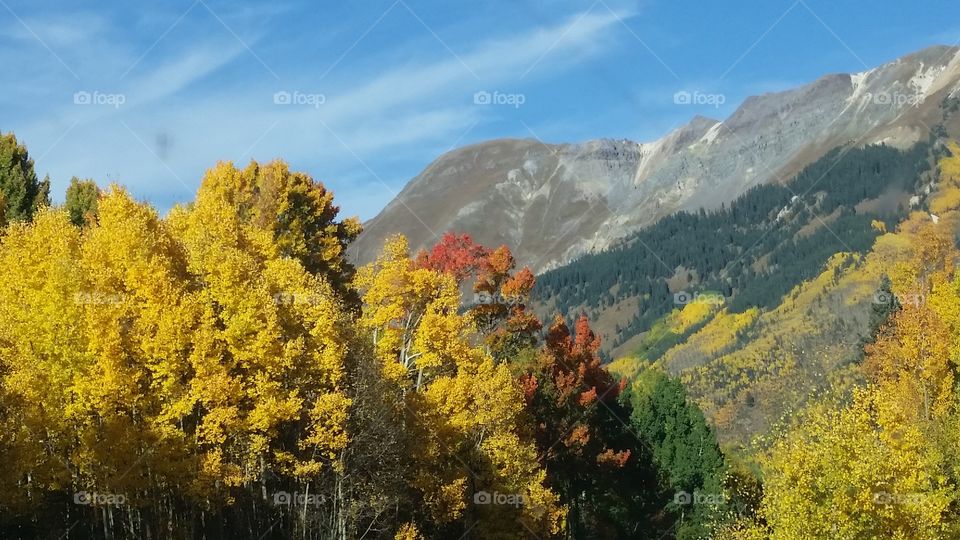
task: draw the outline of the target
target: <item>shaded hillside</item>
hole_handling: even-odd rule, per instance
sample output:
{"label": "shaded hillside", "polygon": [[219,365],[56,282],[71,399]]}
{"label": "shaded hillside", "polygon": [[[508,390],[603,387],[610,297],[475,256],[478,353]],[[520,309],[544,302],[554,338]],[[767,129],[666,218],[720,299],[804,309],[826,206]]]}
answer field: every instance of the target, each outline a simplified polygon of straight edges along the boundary
{"label": "shaded hillside", "polygon": [[758,185],[727,206],[715,211],[681,212],[664,219],[629,238],[621,248],[583,257],[569,265],[544,273],[538,280],[535,295],[543,310],[556,310],[569,315],[583,309],[600,321],[604,312],[620,311],[622,318],[608,330],[611,349],[650,328],[660,317],[693,298],[699,290],[716,290],[726,296],[730,311],[741,312],[751,307],[774,308],[785,294],[802,281],[816,276],[829,258],[839,251],[860,252],[867,250],[884,227],[891,227],[905,216],[912,195],[925,182],[933,149],[927,142],[904,151],[882,145],[853,149],[835,149],[784,184]]}

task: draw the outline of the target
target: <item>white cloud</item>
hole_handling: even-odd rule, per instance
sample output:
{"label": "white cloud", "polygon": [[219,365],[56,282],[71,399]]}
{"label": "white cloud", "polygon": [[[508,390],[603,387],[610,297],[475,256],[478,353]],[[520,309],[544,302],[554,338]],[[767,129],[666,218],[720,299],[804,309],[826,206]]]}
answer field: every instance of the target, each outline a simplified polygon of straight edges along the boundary
{"label": "white cloud", "polygon": [[235,41],[225,42],[221,41],[198,44],[191,46],[182,54],[150,69],[143,69],[146,73],[141,77],[133,79],[132,84],[122,88],[129,98],[128,102],[134,105],[145,105],[172,95],[184,89],[194,82],[208,76],[220,68],[235,60],[247,51],[243,45]]}
{"label": "white cloud", "polygon": [[[344,178],[367,178],[366,185],[380,185],[366,165],[398,191],[407,178],[377,168],[382,156],[403,152],[406,158],[415,155],[424,165],[437,156],[425,152],[454,143],[467,129],[488,115],[502,112],[473,105],[472,94],[479,90],[516,91],[515,87],[583,61],[612,46],[612,27],[620,23],[609,11],[597,9],[595,13],[578,14],[560,23],[458,47],[459,59],[440,43],[402,65],[393,65],[376,73],[359,73],[349,58],[320,82],[321,69],[307,69],[278,81],[268,74],[245,46],[224,32],[210,33],[191,42],[175,41],[148,53],[121,82],[116,79],[141,53],[129,43],[99,44],[97,50],[111,66],[95,81],[82,83],[92,88],[126,93],[128,102],[121,108],[74,107],[68,100],[81,82],[63,81],[63,97],[44,108],[44,114],[12,126],[36,154],[51,149],[37,167],[52,174],[58,198],[71,175],[91,176],[103,183],[114,179],[128,185],[137,196],[150,198],[158,204],[188,197],[204,171],[218,160],[281,157],[336,186],[328,171],[348,171]],[[326,101],[320,108],[275,105],[271,97],[278,90],[325,93]],[[382,192],[373,201],[349,197],[367,205],[343,210],[369,217],[382,202]],[[217,77],[236,66],[251,71],[241,84]],[[160,135],[170,142],[166,155],[156,142]],[[69,133],[50,148],[69,128]]]}
{"label": "white cloud", "polygon": [[10,18],[3,32],[5,36],[29,43],[39,38],[54,49],[80,45],[94,38],[107,29],[107,22],[102,16],[89,13],[77,13],[70,16],[54,15],[41,17],[33,16],[18,19]]}

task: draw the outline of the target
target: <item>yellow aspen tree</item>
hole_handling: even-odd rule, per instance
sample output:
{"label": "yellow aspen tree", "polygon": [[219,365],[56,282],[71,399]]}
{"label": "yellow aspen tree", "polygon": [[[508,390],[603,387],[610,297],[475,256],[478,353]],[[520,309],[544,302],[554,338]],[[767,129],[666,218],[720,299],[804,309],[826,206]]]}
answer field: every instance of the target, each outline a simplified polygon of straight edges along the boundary
{"label": "yellow aspen tree", "polygon": [[124,190],[112,186],[99,202],[99,220],[84,232],[78,267],[83,277],[81,290],[74,297],[82,307],[81,325],[86,339],[82,350],[87,363],[84,375],[76,378],[71,392],[75,399],[67,414],[75,421],[82,442],[74,458],[83,489],[100,489],[126,496],[133,505],[140,499],[158,495],[154,486],[142,484],[144,478],[155,478],[160,486],[192,477],[192,450],[185,434],[177,426],[193,410],[186,381],[189,376],[187,361],[191,332],[199,311],[190,296],[185,254],[154,209],[133,200]]}
{"label": "yellow aspen tree", "polygon": [[[557,532],[563,514],[555,494],[544,486],[545,473],[537,464],[536,448],[523,422],[524,401],[520,385],[505,364],[497,364],[480,344],[472,317],[460,313],[460,296],[456,276],[416,264],[410,257],[406,240],[401,235],[388,240],[378,261],[357,271],[356,286],[362,293],[362,313],[358,324],[373,340],[376,359],[386,377],[396,383],[408,415],[406,428],[413,434],[409,451],[413,464],[409,483],[423,496],[430,522],[417,524],[420,530],[443,530],[457,523],[486,538],[520,538],[529,535],[524,526],[545,535]],[[512,498],[514,505],[486,504],[484,497],[499,494]]]}
{"label": "yellow aspen tree", "polygon": [[[188,252],[189,268],[204,286],[197,293],[202,310],[189,361],[194,372],[191,394],[203,413],[196,430],[197,442],[203,453],[203,467],[198,479],[208,487],[264,483],[267,475],[278,475],[307,485],[336,466],[336,456],[349,442],[346,425],[350,402],[343,388],[350,318],[342,296],[336,290],[348,270],[340,249],[353,230],[351,225],[332,221],[337,212],[321,187],[304,175],[288,173],[285,165],[278,162],[261,167],[255,163],[242,172],[227,162],[208,171],[193,206],[174,209],[169,219]],[[305,251],[323,245],[322,259],[311,259]],[[291,211],[301,217],[288,219]]]}
{"label": "yellow aspen tree", "polygon": [[74,300],[81,291],[82,277],[77,263],[80,253],[80,235],[65,213],[47,209],[39,212],[32,222],[13,222],[6,228],[0,242],[0,400],[0,452],[0,477],[4,489],[0,489],[0,504],[9,508],[26,509],[40,501],[44,491],[69,489],[73,476],[69,461],[74,445],[73,425],[67,413],[73,401],[69,392],[77,378],[82,377],[89,364],[85,354],[86,339],[81,325],[83,306]]}
{"label": "yellow aspen tree", "polygon": [[954,499],[954,491],[940,472],[943,457],[916,424],[884,424],[898,415],[888,409],[898,406],[890,401],[875,387],[858,391],[851,406],[842,408],[819,405],[805,417],[802,425],[776,444],[765,471],[764,496],[761,513],[771,527],[771,539],[895,538],[910,539],[942,538],[946,530],[945,513]]}
{"label": "yellow aspen tree", "polygon": [[800,424],[777,443],[765,468],[765,490],[761,514],[770,526],[771,538],[950,538],[959,531],[949,509],[956,504],[959,468],[954,457],[958,437],[955,386],[958,316],[960,312],[960,289],[953,275],[958,253],[946,220],[934,225],[922,216],[905,221],[896,234],[909,242],[909,255],[894,262],[891,274],[899,306],[867,349],[863,367],[871,385],[855,392],[850,405],[819,404],[803,417]]}

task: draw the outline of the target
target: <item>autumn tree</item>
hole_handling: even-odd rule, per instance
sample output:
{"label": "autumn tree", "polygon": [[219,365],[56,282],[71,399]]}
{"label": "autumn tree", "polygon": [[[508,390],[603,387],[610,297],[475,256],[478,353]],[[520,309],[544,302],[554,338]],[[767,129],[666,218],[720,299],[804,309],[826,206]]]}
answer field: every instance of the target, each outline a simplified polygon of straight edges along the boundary
{"label": "autumn tree", "polygon": [[912,254],[896,262],[891,269],[891,294],[898,304],[867,348],[863,368],[869,385],[856,391],[848,401],[816,403],[774,446],[765,467],[765,490],[760,516],[768,525],[771,539],[820,538],[951,538],[960,533],[960,525],[954,517],[960,474],[955,449],[960,440],[956,391],[960,281],[954,273],[958,254],[953,235],[954,212],[949,212],[938,225],[930,222],[926,215],[916,214],[902,224],[897,234],[906,240]]}
{"label": "autumn tree", "polygon": [[[295,514],[302,523],[311,517],[332,534],[342,533],[345,523],[335,514],[344,507],[335,490],[340,456],[351,439],[346,427],[352,401],[346,391],[351,321],[345,278],[350,266],[343,258],[345,239],[353,225],[333,221],[335,210],[326,191],[302,173],[291,173],[281,161],[262,166],[253,163],[243,171],[222,163],[207,172],[194,204],[172,210],[169,221],[188,257],[188,269],[203,286],[196,292],[201,309],[193,334],[189,363],[193,375],[188,396],[202,466],[196,480],[202,492],[217,494],[220,501],[242,486],[258,485],[261,497],[277,490],[326,497],[334,506],[310,513],[305,501]],[[317,215],[302,215],[310,209]]]}
{"label": "autumn tree", "polygon": [[103,225],[83,238],[63,210],[44,210],[30,223],[11,224],[0,248],[0,259],[21,261],[4,265],[3,304],[13,306],[0,312],[4,334],[0,339],[4,391],[13,404],[6,412],[18,423],[17,460],[11,463],[19,478],[20,492],[38,508],[61,493],[97,492],[123,495],[130,503],[122,508],[78,508],[77,514],[118,528],[133,514],[149,522],[152,512],[170,504],[169,482],[185,482],[194,472],[191,450],[181,427],[168,414],[179,405],[171,396],[185,376],[175,368],[182,362],[193,307],[186,297],[185,259],[153,210],[133,202],[127,194],[117,189],[103,202]]}
{"label": "autumn tree", "polygon": [[535,279],[530,269],[525,267],[515,271],[516,263],[509,249],[505,245],[493,251],[483,260],[473,288],[477,301],[471,310],[471,315],[483,333],[491,353],[499,361],[505,361],[516,357],[524,350],[533,348],[537,344],[542,326],[541,321],[530,308],[532,291],[535,284]]}
{"label": "autumn tree", "polygon": [[[394,382],[406,413],[404,430],[411,433],[409,484],[418,495],[414,500],[399,501],[418,529],[434,535],[457,536],[471,530],[484,537],[525,537],[524,526],[545,535],[557,532],[563,511],[557,504],[556,496],[544,486],[546,473],[538,465],[536,447],[522,425],[524,405],[522,389],[507,365],[495,362],[485,349],[472,343],[478,329],[471,316],[459,312],[461,302],[456,271],[445,274],[428,263],[410,257],[405,238],[399,236],[388,241],[376,262],[358,270],[356,285],[362,292],[363,309],[358,325],[372,340],[375,357],[386,379]],[[513,505],[491,504],[484,498],[495,494],[510,496],[523,503]]]}
{"label": "autumn tree", "polygon": [[[307,531],[320,535],[346,536],[354,506],[341,495],[342,455],[349,442],[348,421],[352,403],[348,373],[353,362],[352,316],[344,290],[349,266],[342,258],[345,232],[353,226],[334,221],[323,196],[300,204],[302,193],[321,193],[304,175],[284,184],[285,166],[276,162],[265,169],[259,188],[287,186],[292,193],[274,192],[272,207],[245,182],[258,179],[259,165],[247,176],[226,164],[209,171],[193,205],[175,208],[165,220],[118,188],[111,188],[98,199],[98,217],[81,232],[64,209],[46,209],[32,222],[12,222],[0,244],[0,305],[0,419],[6,431],[0,442],[8,459],[0,471],[6,489],[0,491],[0,506],[21,509],[33,527],[57,527],[55,520],[39,519],[37,512],[56,504],[73,504],[71,494],[94,493],[122,495],[123,506],[77,506],[69,513],[104,535],[144,536],[161,529],[181,532],[185,536]],[[319,217],[268,219],[263,212],[291,207],[321,211]],[[276,504],[279,492],[312,495],[317,503]],[[323,256],[299,251],[299,246],[328,246]]]}
{"label": "autumn tree", "polygon": [[810,411],[800,426],[777,444],[767,467],[762,514],[772,529],[771,539],[894,538],[946,538],[943,517],[954,497],[953,489],[939,472],[945,465],[943,453],[934,446],[919,425],[897,420],[899,404],[887,400],[882,392],[870,389],[858,391],[850,407],[838,408],[823,404]]}
{"label": "autumn tree", "polygon": [[568,536],[578,538],[589,532],[603,538],[634,535],[650,525],[645,520],[653,513],[648,491],[655,483],[648,466],[649,459],[628,427],[630,408],[617,400],[626,382],[616,380],[602,367],[598,353],[600,341],[591,329],[585,316],[579,317],[572,331],[558,315],[548,329],[542,350],[525,365],[518,366],[529,409],[534,422],[540,458],[547,469],[550,482],[570,509],[567,521]]}
{"label": "autumn tree", "polygon": [[220,163],[205,174],[197,205],[206,193],[219,199],[222,204],[232,207],[243,227],[265,233],[269,243],[261,247],[275,250],[277,255],[297,259],[309,273],[323,275],[342,296],[355,300],[348,286],[354,271],[346,256],[346,247],[362,230],[359,221],[354,218],[336,220],[340,208],[333,203],[333,193],[304,173],[290,171],[286,163],[278,160],[264,164],[252,162],[242,170],[228,162]]}
{"label": "autumn tree", "polygon": [[471,237],[466,234],[457,235],[453,232],[446,232],[438,243],[428,250],[421,250],[416,257],[417,266],[430,269],[453,276],[456,281],[460,283],[477,273],[490,253],[488,249],[481,245],[474,243]]}
{"label": "autumn tree", "polygon": [[542,325],[538,317],[529,309],[535,278],[529,268],[516,269],[516,262],[509,248],[504,246],[491,250],[474,242],[469,235],[449,232],[428,251],[424,250],[417,254],[416,262],[418,266],[452,275],[457,283],[473,288],[473,301],[469,303],[469,313],[486,343],[488,349],[497,361],[507,361],[518,356],[523,350],[532,348],[536,345]]}

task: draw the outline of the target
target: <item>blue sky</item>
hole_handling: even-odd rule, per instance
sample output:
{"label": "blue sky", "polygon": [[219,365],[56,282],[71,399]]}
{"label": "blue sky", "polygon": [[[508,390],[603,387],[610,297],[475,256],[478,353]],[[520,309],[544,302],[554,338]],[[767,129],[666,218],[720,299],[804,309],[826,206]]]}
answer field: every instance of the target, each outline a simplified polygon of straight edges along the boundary
{"label": "blue sky", "polygon": [[[378,0],[351,2],[185,0],[147,5],[141,2],[0,0],[0,60],[5,68],[0,84],[0,130],[13,131],[29,146],[40,174],[50,174],[59,201],[71,176],[92,177],[102,185],[116,181],[163,210],[191,198],[205,170],[220,160],[283,159],[332,187],[344,213],[369,219],[435,157],[454,147],[500,137],[533,137],[549,142],[571,142],[603,137],[651,141],[697,114],[723,119],[747,96],[794,87],[827,73],[861,71],[932,44],[960,42],[960,18],[954,2],[795,0],[704,2],[596,0],[498,1]],[[679,90],[723,96],[708,105],[676,105],[672,96]]]}

